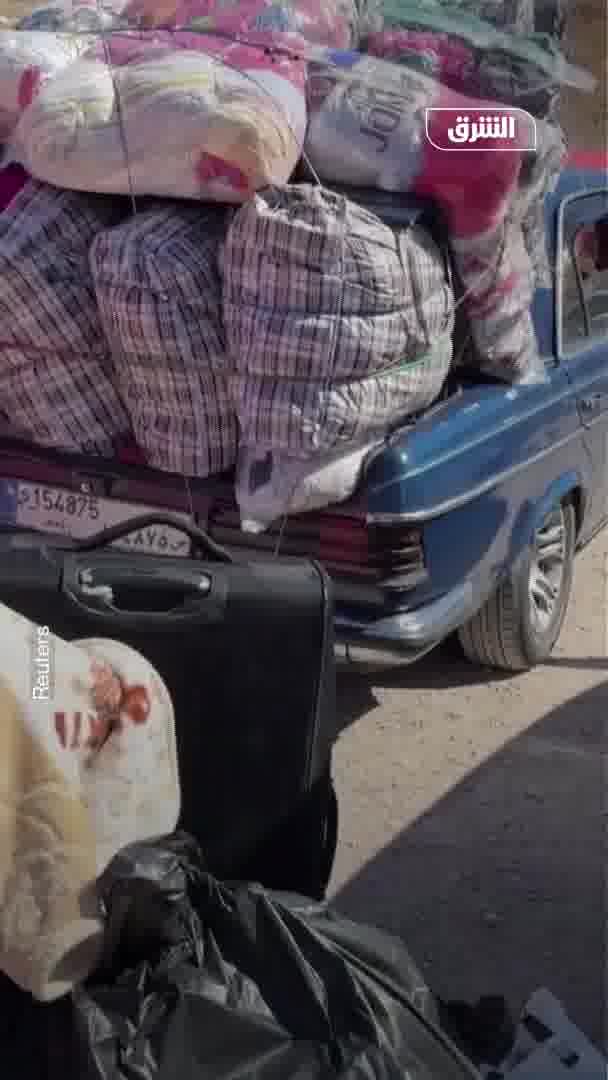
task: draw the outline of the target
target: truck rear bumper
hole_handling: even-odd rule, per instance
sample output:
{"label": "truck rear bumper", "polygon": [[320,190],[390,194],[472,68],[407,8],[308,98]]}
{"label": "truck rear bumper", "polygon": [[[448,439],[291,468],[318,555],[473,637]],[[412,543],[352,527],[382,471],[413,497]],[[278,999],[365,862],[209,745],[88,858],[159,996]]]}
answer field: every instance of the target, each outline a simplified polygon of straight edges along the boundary
{"label": "truck rear bumper", "polygon": [[475,592],[470,582],[465,582],[433,602],[409,612],[399,612],[374,620],[355,619],[344,615],[338,611],[335,623],[337,645],[352,648],[364,654],[383,654],[388,658],[412,663],[427,653],[472,616],[479,605],[475,603]]}

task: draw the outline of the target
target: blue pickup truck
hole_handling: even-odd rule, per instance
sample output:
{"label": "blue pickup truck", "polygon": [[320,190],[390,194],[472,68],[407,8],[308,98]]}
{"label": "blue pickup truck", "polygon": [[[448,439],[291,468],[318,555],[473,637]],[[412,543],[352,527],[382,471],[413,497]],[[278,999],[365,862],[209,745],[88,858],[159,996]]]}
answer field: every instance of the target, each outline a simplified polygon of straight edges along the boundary
{"label": "blue pickup truck", "polygon": [[[548,657],[559,635],[572,590],[574,556],[608,520],[608,286],[606,238],[608,219],[608,172],[604,161],[592,155],[577,155],[570,162],[546,208],[548,245],[554,270],[554,288],[537,293],[534,316],[548,379],[537,386],[481,385],[477,379],[457,378],[455,391],[408,431],[398,433],[368,467],[363,494],[370,552],[383,553],[391,574],[382,584],[382,603],[369,587],[346,588],[341,595],[338,638],[349,645],[373,646],[415,660],[456,629],[469,660],[513,672],[531,667]],[[594,250],[595,265],[579,265],[579,251]]]}
{"label": "blue pickup truck", "polygon": [[[408,431],[397,433],[368,467],[363,493],[370,557],[383,558],[387,573],[380,589],[350,582],[339,594],[338,637],[347,645],[373,647],[414,661],[456,629],[466,656],[476,663],[512,671],[523,670],[547,659],[560,633],[572,589],[574,556],[608,521],[608,272],[606,234],[608,222],[608,172],[605,161],[594,155],[573,155],[546,207],[546,224],[555,288],[537,292],[534,315],[547,377],[544,384],[514,388],[460,376],[452,393]],[[594,265],[578,258],[586,249],[594,252]]]}
{"label": "blue pickup truck", "polygon": [[[607,268],[608,162],[588,154],[571,160],[546,208],[547,231],[556,287],[537,292],[534,313],[547,381],[519,387],[485,381],[463,369],[455,370],[442,400],[422,418],[390,435],[368,460],[355,498],[326,512],[295,516],[268,533],[253,537],[240,532],[238,513],[226,477],[203,482],[162,475],[138,464],[109,465],[27,447],[8,437],[0,443],[0,524],[82,535],[152,508],[190,514],[217,540],[250,558],[312,556],[325,564],[335,581],[337,642],[351,652],[414,661],[457,630],[466,655],[476,663],[512,671],[525,669],[545,660],[558,638],[572,589],[574,557],[608,519],[608,277]],[[143,551],[186,554],[169,528],[135,533],[130,546]]]}

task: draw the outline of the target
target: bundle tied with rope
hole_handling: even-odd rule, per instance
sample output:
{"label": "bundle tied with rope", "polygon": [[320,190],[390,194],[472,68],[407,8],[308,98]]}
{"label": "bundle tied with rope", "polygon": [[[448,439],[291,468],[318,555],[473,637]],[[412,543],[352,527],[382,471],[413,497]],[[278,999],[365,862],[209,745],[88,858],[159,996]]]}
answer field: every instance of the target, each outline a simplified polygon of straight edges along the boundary
{"label": "bundle tied with rope", "polygon": [[305,85],[306,65],[284,34],[285,49],[272,49],[273,34],[254,35],[249,40],[192,32],[156,30],[103,33],[95,46],[40,87],[32,102],[22,113],[13,138],[15,152],[27,170],[46,183],[90,192],[212,201],[228,204],[241,204],[262,186],[288,181],[301,154],[306,124]]}
{"label": "bundle tied with rope", "polygon": [[22,436],[38,445],[111,457],[130,431],[129,419],[114,381],[112,354],[102,329],[88,262],[90,244],[100,231],[116,224],[128,214],[130,204],[124,199],[109,199],[58,189],[28,178],[0,214],[0,407]]}
{"label": "bundle tied with rope", "polygon": [[[353,201],[317,185],[296,185],[262,191],[233,215],[222,253],[223,311],[230,371],[230,388],[241,431],[236,499],[250,523],[273,520],[285,509],[311,509],[325,497],[325,487],[319,473],[320,459],[331,472],[334,484],[339,453],[357,456],[403,417],[424,411],[441,392],[452,358],[453,298],[442,255],[429,233],[417,225],[395,231]],[[342,482],[340,495],[349,495]]]}
{"label": "bundle tied with rope", "polygon": [[117,227],[99,232],[90,247],[90,264],[102,325],[113,354],[116,385],[129,415],[135,439],[152,467],[180,475],[202,478],[231,469],[236,461],[238,434],[236,417],[229,395],[225,343],[222,323],[218,252],[227,225],[224,207],[160,203],[144,208]]}

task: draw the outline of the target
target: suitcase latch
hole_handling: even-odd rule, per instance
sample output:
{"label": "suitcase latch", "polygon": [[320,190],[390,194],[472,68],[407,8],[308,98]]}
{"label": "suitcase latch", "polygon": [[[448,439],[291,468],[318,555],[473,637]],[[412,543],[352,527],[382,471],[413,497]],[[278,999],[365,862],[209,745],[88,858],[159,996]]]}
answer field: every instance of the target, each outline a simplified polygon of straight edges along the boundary
{"label": "suitcase latch", "polygon": [[94,578],[93,571],[89,569],[79,571],[78,582],[82,594],[94,599],[97,599],[105,604],[112,605],[114,601],[114,595],[112,587],[106,584],[96,584]]}

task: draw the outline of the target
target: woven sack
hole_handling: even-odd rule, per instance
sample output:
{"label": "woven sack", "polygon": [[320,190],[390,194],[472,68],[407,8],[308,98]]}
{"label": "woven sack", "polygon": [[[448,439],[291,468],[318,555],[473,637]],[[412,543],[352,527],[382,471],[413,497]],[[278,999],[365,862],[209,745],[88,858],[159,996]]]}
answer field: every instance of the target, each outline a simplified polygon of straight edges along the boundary
{"label": "woven sack", "polygon": [[225,213],[214,207],[162,203],[99,235],[92,246],[90,260],[103,325],[113,353],[118,385],[129,412],[137,443],[145,452],[150,465],[163,470],[198,477],[220,472],[235,464],[238,426],[228,396],[225,347],[221,323],[221,305],[217,253],[225,227]]}
{"label": "woven sack", "polygon": [[222,255],[224,325],[231,368],[231,389],[245,443],[306,454],[383,431],[399,416],[425,408],[438,394],[449,365],[454,302],[442,254],[428,233],[418,226],[395,232],[370,213],[345,197],[312,185],[266,189],[234,214]]}
{"label": "woven sack", "polygon": [[231,396],[237,411],[243,444],[261,449],[307,455],[350,447],[355,444],[380,438],[407,418],[423,412],[438,399],[453,359],[451,335],[443,335],[423,356],[386,372],[337,382],[263,378],[255,376],[230,376]]}
{"label": "woven sack", "polygon": [[112,455],[118,442],[129,434],[129,418],[114,386],[109,347],[103,336],[88,261],[89,246],[97,233],[123,218],[127,205],[121,200],[107,199],[60,190],[30,179],[0,216],[0,407],[14,425],[36,443],[66,450]]}

